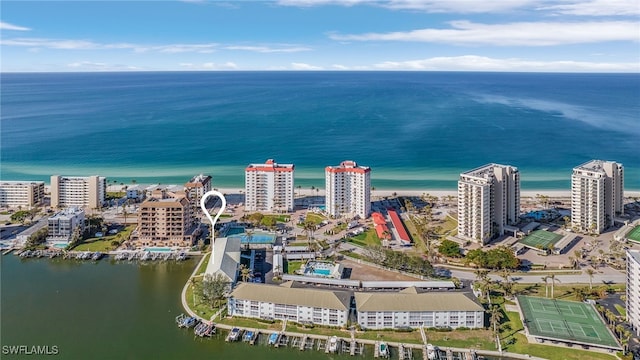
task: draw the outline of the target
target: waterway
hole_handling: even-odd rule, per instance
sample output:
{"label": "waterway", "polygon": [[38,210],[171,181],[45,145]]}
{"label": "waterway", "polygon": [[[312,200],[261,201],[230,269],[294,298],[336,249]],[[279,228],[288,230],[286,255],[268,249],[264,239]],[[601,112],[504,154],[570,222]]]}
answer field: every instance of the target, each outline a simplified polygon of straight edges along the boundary
{"label": "waterway", "polygon": [[[330,355],[316,351],[305,351],[283,348],[276,349],[265,346],[250,346],[245,343],[225,343],[221,334],[211,339],[196,338],[191,330],[180,329],[175,326],[174,317],[183,312],[180,301],[181,289],[196,265],[197,259],[191,259],[184,262],[138,263],[117,263],[107,259],[96,262],[86,262],[58,259],[22,259],[12,255],[0,256],[1,343],[3,359],[196,359],[260,359],[271,360],[352,358],[347,355]],[[8,355],[7,347],[18,345],[49,347],[50,353],[55,351],[58,355]]]}
{"label": "waterway", "polygon": [[2,347],[11,345],[42,346],[57,347],[58,354],[54,356],[32,355],[18,356],[2,353],[1,359],[39,359],[48,357],[58,359],[210,359],[214,358],[235,359],[330,359],[325,353],[258,346],[252,347],[243,343],[226,344],[221,334],[219,339],[195,339],[192,331],[175,327],[174,317],[183,312],[180,301],[181,289],[195,267],[197,258],[180,263],[173,262],[153,263],[117,263],[104,259],[96,263],[54,259],[24,259],[11,255],[1,256],[1,328],[0,339]]}

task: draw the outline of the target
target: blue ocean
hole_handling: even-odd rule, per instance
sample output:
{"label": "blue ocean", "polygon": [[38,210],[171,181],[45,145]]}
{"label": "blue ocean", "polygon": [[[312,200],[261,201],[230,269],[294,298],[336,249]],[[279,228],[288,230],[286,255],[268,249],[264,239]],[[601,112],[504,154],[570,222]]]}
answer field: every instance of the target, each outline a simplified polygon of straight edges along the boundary
{"label": "blue ocean", "polygon": [[139,183],[183,183],[199,172],[213,175],[214,187],[243,187],[245,165],[273,158],[278,162],[296,164],[295,185],[324,187],[324,167],[349,159],[372,168],[372,185],[379,189],[454,190],[459,173],[490,162],[509,164],[520,168],[523,190],[569,190],[571,168],[591,159],[615,160],[624,164],[626,190],[640,190],[640,74],[569,74],[441,72],[142,72],[130,73],[1,73],[1,152],[0,179],[5,180],[49,180],[49,175],[105,175],[112,181],[128,183],[135,179]]}

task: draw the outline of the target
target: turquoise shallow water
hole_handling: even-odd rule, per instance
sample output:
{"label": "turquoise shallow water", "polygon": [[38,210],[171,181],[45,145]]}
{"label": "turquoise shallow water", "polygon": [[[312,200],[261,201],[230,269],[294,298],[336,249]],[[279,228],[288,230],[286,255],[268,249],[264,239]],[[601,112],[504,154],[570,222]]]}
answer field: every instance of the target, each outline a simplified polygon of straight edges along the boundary
{"label": "turquoise shallow water", "polygon": [[640,190],[640,159],[637,148],[640,126],[640,74],[569,74],[382,72],[169,72],[161,73],[111,73],[1,74],[0,179],[47,180],[51,174],[76,175],[102,174],[117,182],[162,183],[182,183],[200,171],[214,176],[214,187],[243,187],[244,166],[274,157],[279,162],[296,164],[296,185],[324,187],[324,167],[349,158],[372,168],[372,185],[380,189],[455,189],[458,173],[490,162],[507,163],[521,168],[523,189],[568,189],[571,168],[595,157],[624,163],[626,189]]}

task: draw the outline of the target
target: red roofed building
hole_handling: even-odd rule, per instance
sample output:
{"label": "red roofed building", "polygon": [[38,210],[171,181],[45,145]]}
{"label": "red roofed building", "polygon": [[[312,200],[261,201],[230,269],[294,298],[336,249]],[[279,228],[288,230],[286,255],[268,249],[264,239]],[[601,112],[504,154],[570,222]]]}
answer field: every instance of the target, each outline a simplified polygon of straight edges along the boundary
{"label": "red roofed building", "polygon": [[294,205],[294,164],[278,164],[273,159],[269,159],[263,164],[250,164],[245,170],[245,210],[250,211],[293,211]]}
{"label": "red roofed building", "polygon": [[386,220],[383,215],[377,212],[375,212],[371,214],[375,227],[376,232],[379,239],[384,240],[382,239],[390,240],[391,238],[391,234],[386,224]]}
{"label": "red roofed building", "polygon": [[369,167],[359,166],[353,161],[344,161],[338,166],[329,166],[325,168],[326,182],[326,211],[332,216],[338,217],[344,215],[349,216],[353,216],[357,215],[364,219],[368,217],[371,211],[371,204],[370,193],[371,189],[370,176],[371,169]]}
{"label": "red roofed building", "polygon": [[387,211],[391,219],[391,221],[399,236],[399,240],[404,244],[402,245],[407,245],[411,244],[411,239],[408,234],[405,228],[403,223],[395,210],[389,208]]}

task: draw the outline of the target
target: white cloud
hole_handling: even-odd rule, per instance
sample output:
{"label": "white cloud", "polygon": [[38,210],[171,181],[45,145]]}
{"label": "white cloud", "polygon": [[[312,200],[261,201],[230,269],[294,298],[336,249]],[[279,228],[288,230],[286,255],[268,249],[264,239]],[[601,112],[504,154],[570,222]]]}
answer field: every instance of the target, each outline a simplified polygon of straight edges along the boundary
{"label": "white cloud", "polygon": [[8,23],[4,22],[0,22],[0,30],[5,30],[24,31],[30,31],[31,29],[26,27],[15,25]]}
{"label": "white cloud", "polygon": [[640,63],[604,63],[584,62],[568,60],[566,61],[543,61],[514,58],[499,59],[474,55],[464,55],[466,56],[448,57],[436,57],[425,59],[402,61],[389,61],[376,64],[372,68],[379,70],[419,70],[442,71],[497,71],[514,72],[518,71],[531,72],[640,72]]}
{"label": "white cloud", "polygon": [[134,66],[119,64],[110,64],[101,62],[81,61],[71,63],[67,64],[67,67],[71,68],[75,71],[124,71],[126,70],[131,71],[142,70],[139,68]]}
{"label": "white cloud", "polygon": [[291,53],[307,51],[313,50],[311,48],[298,46],[292,47],[279,47],[257,46],[248,46],[233,45],[224,47],[224,49],[229,50],[236,50],[249,51],[263,53]]}
{"label": "white cloud", "polygon": [[640,3],[636,0],[592,0],[588,1],[574,1],[571,3],[565,3],[538,7],[537,10],[549,11],[560,14],[586,16],[625,16],[640,15]]}
{"label": "white cloud", "polygon": [[349,67],[342,65],[338,64],[334,64],[331,66],[333,69],[340,70],[349,70]]}
{"label": "white cloud", "polygon": [[102,44],[86,40],[56,39],[32,38],[16,38],[12,39],[0,39],[0,45],[7,46],[23,46],[35,48],[65,49],[74,50],[99,49],[134,49],[136,45],[124,43]]}
{"label": "white cloud", "polygon": [[313,70],[323,70],[323,68],[321,67],[308,64],[304,63],[297,63],[293,62],[295,63],[291,63],[291,69],[294,70],[308,70],[306,71]]}
{"label": "white cloud", "polygon": [[462,20],[450,22],[450,28],[439,29],[433,28],[401,32],[354,34],[329,34],[330,38],[341,41],[405,41],[471,45],[518,46],[545,46],[612,41],[640,41],[640,23],[629,21],[573,22],[569,23],[555,22],[525,22],[501,24],[482,24]]}
{"label": "white cloud", "polygon": [[277,3],[284,6],[291,6],[306,7],[327,5],[344,6],[368,5],[382,7],[397,10],[415,10],[433,13],[488,13],[503,12],[525,7],[534,4],[541,2],[538,0],[496,0],[492,1],[468,0],[387,0],[383,1],[361,0],[281,0]]}
{"label": "white cloud", "polygon": [[180,63],[179,66],[184,69],[189,70],[235,70],[239,68],[234,62],[228,62],[219,64],[212,62],[207,62],[199,64],[187,63]]}

